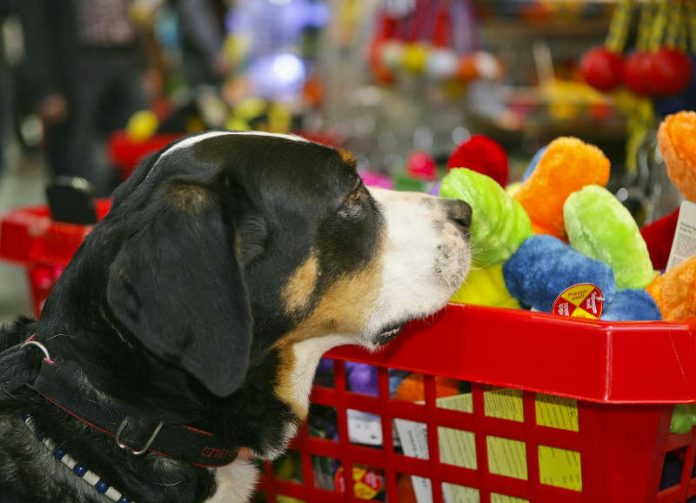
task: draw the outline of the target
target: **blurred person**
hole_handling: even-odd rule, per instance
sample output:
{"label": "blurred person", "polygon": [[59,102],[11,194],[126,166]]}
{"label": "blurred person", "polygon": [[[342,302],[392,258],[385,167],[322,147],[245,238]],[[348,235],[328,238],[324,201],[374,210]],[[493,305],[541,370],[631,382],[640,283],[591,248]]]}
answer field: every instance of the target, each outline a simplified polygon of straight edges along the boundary
{"label": "blurred person", "polygon": [[81,176],[91,182],[97,195],[107,195],[115,184],[115,171],[110,169],[105,159],[104,142],[109,133],[123,127],[134,112],[145,107],[147,103],[144,85],[146,60],[137,27],[130,15],[133,0],[21,0],[21,14],[26,35],[26,73],[33,84],[32,92],[37,110],[45,125],[45,144],[48,161],[53,176]]}
{"label": "blurred person", "polygon": [[232,71],[232,64],[224,53],[225,39],[225,18],[227,7],[225,0],[176,0],[175,4],[178,16],[181,39],[182,61],[182,70],[186,83],[193,88],[203,85],[214,85],[221,82]]}

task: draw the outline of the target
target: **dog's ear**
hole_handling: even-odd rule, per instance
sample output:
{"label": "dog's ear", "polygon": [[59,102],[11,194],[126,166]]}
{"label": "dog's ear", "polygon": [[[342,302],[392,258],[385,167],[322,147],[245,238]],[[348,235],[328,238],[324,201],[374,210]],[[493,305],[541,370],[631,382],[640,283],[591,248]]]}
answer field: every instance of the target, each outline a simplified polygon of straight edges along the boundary
{"label": "dog's ear", "polygon": [[107,291],[108,304],[113,313],[135,338],[154,354],[186,370],[216,396],[228,396],[240,387],[247,371],[252,333],[252,320],[248,295],[238,257],[234,213],[236,209],[221,204],[218,196],[203,186],[184,183],[168,185],[163,194],[153,194],[143,217],[143,224],[125,241],[110,267]]}

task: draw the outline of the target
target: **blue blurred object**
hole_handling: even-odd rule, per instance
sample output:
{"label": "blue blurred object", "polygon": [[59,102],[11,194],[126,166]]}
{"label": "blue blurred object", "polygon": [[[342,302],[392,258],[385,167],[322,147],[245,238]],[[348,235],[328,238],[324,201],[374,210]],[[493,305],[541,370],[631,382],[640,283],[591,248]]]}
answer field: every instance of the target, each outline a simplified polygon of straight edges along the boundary
{"label": "blue blurred object", "polygon": [[536,168],[537,165],[547,148],[548,147],[544,146],[539,149],[535,154],[530,163],[523,174],[521,181],[525,181],[528,177],[529,178]]}
{"label": "blue blurred object", "polygon": [[346,362],[345,366],[349,390],[357,393],[373,395],[377,396],[377,368],[373,365],[350,362]]}
{"label": "blue blurred object", "polygon": [[606,264],[586,257],[555,237],[544,235],[536,235],[527,239],[502,268],[506,285],[511,294],[522,304],[544,312],[551,312],[554,302],[563,291],[576,284],[585,283],[594,284],[601,290],[606,302],[611,302],[616,292],[615,282],[613,272]]}
{"label": "blue blurred object", "polygon": [[646,291],[642,290],[624,290],[617,292],[612,302],[606,306],[603,314],[601,318],[607,321],[638,321],[661,320],[662,316],[656,304],[651,296]]}

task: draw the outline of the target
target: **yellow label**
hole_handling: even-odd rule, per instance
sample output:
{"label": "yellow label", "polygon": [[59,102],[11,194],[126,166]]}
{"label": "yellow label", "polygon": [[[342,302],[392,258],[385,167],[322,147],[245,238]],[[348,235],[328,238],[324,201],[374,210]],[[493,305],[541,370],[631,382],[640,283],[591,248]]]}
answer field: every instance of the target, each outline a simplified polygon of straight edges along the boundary
{"label": "yellow label", "polygon": [[581,461],[579,452],[563,449],[540,445],[538,451],[540,478],[540,483],[577,491],[582,491]]}
{"label": "yellow label", "polygon": [[488,464],[490,473],[526,480],[528,479],[526,456],[526,447],[525,442],[492,436],[488,436],[487,439]]}
{"label": "yellow label", "polygon": [[363,478],[375,475],[367,472],[364,468],[354,467],[353,470],[353,480],[355,481],[354,488],[354,494],[358,499],[371,500],[380,492],[369,485],[363,482]]}
{"label": "yellow label", "polygon": [[529,501],[525,499],[500,494],[496,493],[491,493],[491,503],[529,503]]}
{"label": "yellow label", "polygon": [[579,431],[578,418],[578,409],[576,400],[541,394],[537,394],[536,399],[536,421],[537,425],[542,426],[577,432]]}
{"label": "yellow label", "polygon": [[486,416],[507,420],[520,422],[524,422],[522,391],[513,389],[495,389],[484,392],[484,407]]}
{"label": "yellow label", "polygon": [[438,427],[438,432],[440,456],[440,462],[471,469],[477,469],[476,451],[475,442],[475,433],[468,431],[460,430],[444,427]]}
{"label": "yellow label", "polygon": [[590,294],[595,287],[594,285],[586,284],[581,284],[570,288],[562,293],[562,297],[572,303],[576,306],[579,306],[584,299]]}
{"label": "yellow label", "polygon": [[478,489],[447,483],[442,483],[443,490],[443,494],[445,498],[445,501],[455,503],[480,503],[480,497]]}
{"label": "yellow label", "polygon": [[[538,451],[540,483],[578,491],[582,491],[582,478],[579,452],[539,445]],[[526,444],[522,441],[492,436],[487,436],[486,441],[490,473],[526,480],[528,476],[526,453]],[[477,433],[438,426],[438,433],[441,462],[477,470],[475,437]],[[541,426],[579,432],[577,401],[549,395],[537,394],[535,402],[536,422]],[[507,389],[493,389],[484,392],[485,414],[490,417],[519,422],[524,421],[522,391]],[[461,395],[437,399],[437,405],[442,408],[469,412],[473,411],[472,394]],[[527,503],[526,500],[503,495],[491,496],[493,503]],[[425,427],[419,434],[424,436],[422,443],[427,446]],[[427,458],[427,447],[423,447],[423,458]]]}

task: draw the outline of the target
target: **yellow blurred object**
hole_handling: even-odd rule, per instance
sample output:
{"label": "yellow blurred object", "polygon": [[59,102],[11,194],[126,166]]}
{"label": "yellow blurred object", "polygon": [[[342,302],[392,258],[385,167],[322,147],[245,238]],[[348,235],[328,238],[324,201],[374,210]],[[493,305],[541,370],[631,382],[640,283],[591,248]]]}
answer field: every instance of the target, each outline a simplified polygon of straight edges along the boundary
{"label": "yellow blurred object", "polygon": [[268,111],[268,126],[267,130],[270,132],[279,133],[286,133],[290,131],[292,124],[291,125],[292,117],[290,112],[287,107],[279,103],[272,103]]}
{"label": "yellow blurred object", "polygon": [[234,107],[234,115],[243,119],[249,120],[260,116],[265,112],[268,104],[265,100],[256,97],[252,97],[242,100],[239,104]]}
{"label": "yellow blurred object", "polygon": [[583,110],[590,106],[608,102],[606,97],[585,83],[557,79],[553,79],[542,85],[542,94],[549,104],[549,111],[552,117],[561,120],[569,120],[574,118],[580,114]]}
{"label": "yellow blurred object", "polygon": [[232,131],[248,131],[251,129],[248,122],[240,118],[233,115],[229,118],[225,124],[225,128]]}
{"label": "yellow blurred object", "polygon": [[420,43],[410,43],[404,47],[402,63],[404,70],[414,74],[422,74],[424,71],[427,63],[428,53],[428,47]]}
{"label": "yellow blurred object", "polygon": [[506,287],[502,270],[504,264],[500,263],[493,266],[481,269],[476,269],[472,270],[464,283],[450,300],[450,302],[462,304],[479,305],[497,307],[520,308],[515,298],[512,297]]}
{"label": "yellow blurred object", "polygon": [[250,40],[246,37],[232,35],[228,35],[224,42],[223,52],[232,64],[236,64],[244,60],[248,52],[251,45]]}
{"label": "yellow blurred object", "polygon": [[159,125],[159,121],[156,115],[152,111],[146,110],[142,110],[131,116],[126,126],[126,134],[132,141],[139,142],[147,140],[156,132]]}

